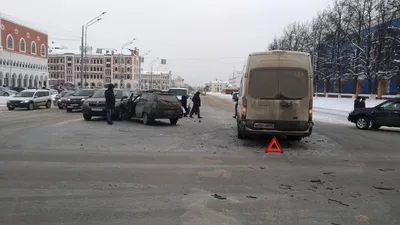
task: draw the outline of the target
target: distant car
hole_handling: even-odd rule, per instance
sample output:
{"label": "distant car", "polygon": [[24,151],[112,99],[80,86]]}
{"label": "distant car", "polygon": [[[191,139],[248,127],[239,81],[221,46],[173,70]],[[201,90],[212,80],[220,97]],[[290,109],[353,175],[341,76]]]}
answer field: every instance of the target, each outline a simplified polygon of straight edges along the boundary
{"label": "distant car", "polygon": [[[92,116],[105,117],[106,115],[106,103],[105,94],[106,88],[98,90],[91,98],[86,99],[82,106],[83,119],[87,120],[91,120]],[[122,119],[121,107],[119,106],[122,104],[127,100],[130,94],[125,90],[121,89],[114,89],[114,93],[116,101],[115,104],[115,110],[113,111],[113,115],[114,119],[118,120]]]}
{"label": "distant car", "polygon": [[63,96],[69,92],[68,90],[63,90],[65,91],[58,92],[60,93],[56,95],[54,99],[53,103],[56,107],[58,104],[58,100],[63,97],[65,97]]}
{"label": "distant car", "polygon": [[7,87],[0,87],[0,96],[8,97],[9,96],[13,96],[17,94],[19,92],[10,89]]}
{"label": "distant car", "polygon": [[57,103],[56,103],[59,109],[64,109],[66,105],[67,101],[70,97],[71,96],[76,92],[74,91],[69,91],[65,93],[64,96],[57,100]]}
{"label": "distant car", "polygon": [[95,90],[93,89],[79,89],[72,95],[68,98],[65,104],[65,107],[67,112],[71,112],[75,109],[82,109],[82,105],[84,101],[88,98],[92,97],[95,92]]}
{"label": "distant car", "polygon": [[152,123],[155,119],[169,119],[171,124],[173,125],[177,124],[178,120],[183,117],[183,113],[180,101],[178,99],[175,95],[167,92],[149,91],[151,92],[144,92],[135,98],[132,94],[124,105],[120,106],[125,108],[122,108],[123,117],[126,119],[137,118],[141,118],[144,124],[148,125]]}
{"label": "distant car", "polygon": [[378,129],[382,126],[395,127],[400,127],[400,98],[394,98],[381,103],[374,107],[364,108],[357,108],[352,111],[348,116],[348,121],[354,123],[358,129],[366,130],[370,128],[374,129]]}
{"label": "distant car", "polygon": [[29,110],[33,110],[33,109],[41,106],[45,106],[46,108],[50,108],[51,106],[51,99],[50,92],[46,90],[40,90],[42,89],[35,90],[29,89],[31,90],[25,90],[20,92],[16,95],[7,101],[7,107],[9,110],[13,110],[16,108],[26,108]]}
{"label": "distant car", "polygon": [[17,87],[10,87],[10,90],[12,90],[18,93],[19,92],[23,91],[24,90],[28,90],[26,89],[28,88],[19,86]]}

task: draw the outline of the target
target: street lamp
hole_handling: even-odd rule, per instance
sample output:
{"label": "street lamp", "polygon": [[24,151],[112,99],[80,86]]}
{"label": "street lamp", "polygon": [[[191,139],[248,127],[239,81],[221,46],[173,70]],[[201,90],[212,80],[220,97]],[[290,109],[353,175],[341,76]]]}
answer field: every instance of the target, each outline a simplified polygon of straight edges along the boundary
{"label": "street lamp", "polygon": [[121,46],[120,59],[120,63],[119,61],[120,67],[120,81],[119,88],[121,88],[123,84],[123,74],[124,76],[122,69],[122,63],[123,57],[122,50],[133,43],[136,39],[137,38],[133,38],[133,39],[127,42]]}
{"label": "street lamp", "polygon": [[[147,56],[150,52],[150,50],[149,50],[142,56],[139,55],[139,82],[138,80],[139,86],[139,90],[141,90],[141,65],[144,61],[144,56]],[[143,57],[143,61],[142,59]]]}
{"label": "street lamp", "polygon": [[151,72],[150,79],[151,77],[150,82],[150,88],[148,89],[152,89],[153,85],[153,65],[159,58],[158,56],[157,59],[156,59],[151,62]]}
{"label": "street lamp", "polygon": [[[81,50],[81,87],[83,87],[83,75],[85,75],[85,82],[86,84],[87,61],[86,63],[87,47],[87,31],[88,27],[103,19],[100,17],[107,13],[106,12],[102,12],[102,13],[91,20],[84,25],[82,25],[82,29]],[[85,66],[84,63],[84,58],[85,60]],[[84,53],[83,50],[83,49],[85,49]]]}

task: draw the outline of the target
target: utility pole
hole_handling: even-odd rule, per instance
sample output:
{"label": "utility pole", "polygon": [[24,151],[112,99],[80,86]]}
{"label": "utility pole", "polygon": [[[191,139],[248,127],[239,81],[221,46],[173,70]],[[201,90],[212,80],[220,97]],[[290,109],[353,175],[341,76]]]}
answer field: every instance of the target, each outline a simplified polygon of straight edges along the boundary
{"label": "utility pole", "polygon": [[84,25],[82,25],[82,30],[81,45],[81,68],[80,73],[81,81],[80,85],[82,89],[83,86],[83,68],[84,62],[83,64],[84,56],[83,50],[84,46]]}

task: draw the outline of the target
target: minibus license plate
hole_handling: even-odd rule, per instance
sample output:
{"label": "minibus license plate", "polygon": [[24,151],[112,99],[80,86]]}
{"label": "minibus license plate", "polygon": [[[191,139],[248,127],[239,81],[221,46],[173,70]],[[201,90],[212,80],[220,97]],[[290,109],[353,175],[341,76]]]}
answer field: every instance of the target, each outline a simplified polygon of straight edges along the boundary
{"label": "minibus license plate", "polygon": [[254,123],[254,128],[270,129],[273,129],[274,128],[274,124],[268,123]]}

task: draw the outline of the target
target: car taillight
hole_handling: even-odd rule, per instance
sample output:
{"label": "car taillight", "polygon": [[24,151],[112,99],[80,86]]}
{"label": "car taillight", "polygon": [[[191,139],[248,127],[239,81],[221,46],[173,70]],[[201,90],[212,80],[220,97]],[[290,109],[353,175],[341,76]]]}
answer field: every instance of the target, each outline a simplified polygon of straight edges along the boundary
{"label": "car taillight", "polygon": [[309,116],[309,121],[312,121],[313,105],[313,101],[311,98],[309,101],[309,108],[308,112]]}
{"label": "car taillight", "polygon": [[247,101],[246,97],[242,97],[242,103],[241,116],[241,120],[246,120],[247,108]]}

